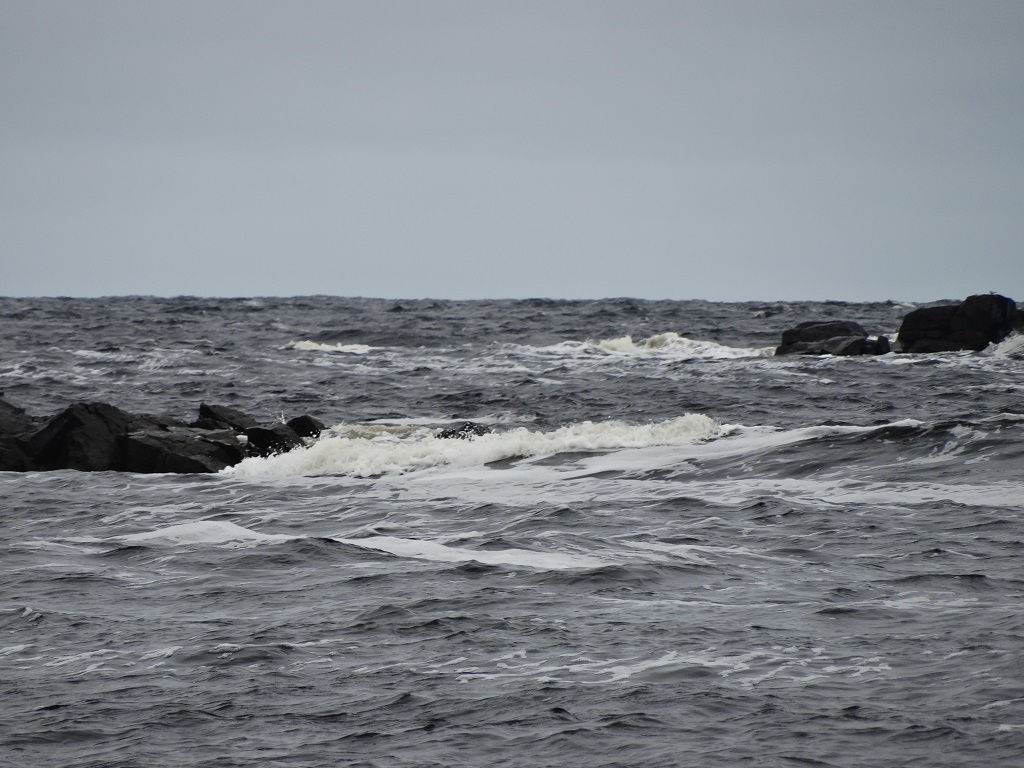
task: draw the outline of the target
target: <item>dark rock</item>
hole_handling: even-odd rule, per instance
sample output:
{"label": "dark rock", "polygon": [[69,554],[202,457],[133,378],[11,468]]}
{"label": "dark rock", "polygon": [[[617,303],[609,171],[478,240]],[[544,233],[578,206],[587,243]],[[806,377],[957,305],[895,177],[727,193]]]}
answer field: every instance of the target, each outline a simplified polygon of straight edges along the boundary
{"label": "dark rock", "polygon": [[980,332],[988,334],[990,341],[997,342],[1005,338],[1012,330],[1016,319],[1017,311],[1016,303],[1008,297],[996,294],[970,295],[960,304],[951,321],[951,327],[954,333],[961,331]]}
{"label": "dark rock", "polygon": [[315,438],[319,436],[321,432],[325,430],[326,426],[318,420],[308,415],[303,415],[290,420],[286,423],[295,433],[301,437],[310,437]]}
{"label": "dark rock", "polygon": [[230,428],[240,432],[259,426],[255,419],[236,409],[221,405],[208,405],[204,403],[199,406],[199,419],[191,426],[209,429],[217,429]]}
{"label": "dark rock", "polygon": [[889,338],[884,335],[880,335],[872,339],[870,337],[865,344],[864,354],[879,355],[887,354],[891,352],[891,344]]}
{"label": "dark rock", "polygon": [[38,420],[30,416],[21,408],[0,397],[0,435],[18,435],[33,432],[38,426]]}
{"label": "dark rock", "polygon": [[120,438],[129,432],[147,426],[144,421],[111,405],[103,403],[75,403],[49,420],[46,425],[32,436],[29,442],[30,453],[37,467],[44,470],[71,469],[86,471],[121,470],[123,460]]}
{"label": "dark rock", "polygon": [[1012,332],[1019,316],[1015,302],[1007,297],[996,294],[971,295],[958,305],[948,305],[918,308],[907,314],[902,321],[897,339],[897,349],[902,352],[921,353],[968,350],[980,351],[990,343],[999,342]]}
{"label": "dark rock", "polygon": [[248,452],[252,455],[267,456],[288,451],[303,444],[302,440],[292,428],[284,424],[278,424],[271,427],[255,427],[247,429],[245,433],[248,440]]}
{"label": "dark rock", "polygon": [[776,355],[819,355],[854,356],[868,353],[869,340],[865,337],[855,336],[841,336],[810,342],[797,342],[786,347],[784,351],[776,351]]}
{"label": "dark rock", "polygon": [[168,414],[138,414],[136,418],[146,423],[148,428],[156,429],[165,431],[175,429],[182,429],[190,427],[187,423],[182,420]]}
{"label": "dark rock", "polygon": [[473,437],[492,433],[494,431],[490,427],[472,422],[466,422],[456,427],[444,429],[435,436],[442,439],[469,439]]}
{"label": "dark rock", "polygon": [[1018,309],[1016,315],[1014,323],[1014,330],[1019,333],[1024,333],[1024,309]]}
{"label": "dark rock", "polygon": [[866,337],[868,332],[859,324],[852,321],[807,321],[783,332],[779,349],[775,354],[786,354],[785,347],[801,342],[816,342],[837,337]]}
{"label": "dark rock", "polygon": [[897,337],[897,350],[905,352],[924,352],[947,351],[958,348],[956,345],[949,345],[943,342],[951,335],[951,320],[957,309],[956,304],[931,307],[923,307],[913,310],[903,318]]}
{"label": "dark rock", "polygon": [[884,354],[889,351],[889,342],[885,336],[869,339],[865,330],[860,324],[850,321],[807,321],[783,332],[780,346],[776,350],[775,355],[799,354],[804,355],[827,355],[848,356],[868,354]]}
{"label": "dark rock", "polygon": [[121,438],[124,471],[143,473],[208,473],[215,472],[237,463],[244,457],[243,448],[233,432],[210,433],[178,428],[165,431],[132,433]]}
{"label": "dark rock", "polygon": [[[282,424],[262,428],[242,412],[223,406],[200,406],[200,427],[186,425],[170,416],[130,414],[106,403],[75,403],[50,419],[40,428],[34,419],[0,397],[0,471],[57,470],[199,473],[215,472],[237,463],[248,455],[264,456],[289,450],[304,443],[293,427]],[[309,415],[292,420],[309,435],[319,434],[324,425]]]}
{"label": "dark rock", "polygon": [[28,448],[28,441],[22,438],[14,436],[0,436],[0,471],[20,472],[36,470],[35,464],[30,456]]}

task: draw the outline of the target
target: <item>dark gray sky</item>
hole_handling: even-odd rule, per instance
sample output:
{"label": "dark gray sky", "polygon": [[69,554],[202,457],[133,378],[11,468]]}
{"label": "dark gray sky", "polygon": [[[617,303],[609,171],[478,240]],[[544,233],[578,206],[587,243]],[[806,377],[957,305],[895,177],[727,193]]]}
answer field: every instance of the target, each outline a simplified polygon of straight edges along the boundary
{"label": "dark gray sky", "polygon": [[745,299],[936,299],[992,290],[1024,298],[1024,2],[909,0],[706,2],[296,1],[0,1],[0,295],[200,294],[225,296],[311,294],[465,298],[538,296]]}

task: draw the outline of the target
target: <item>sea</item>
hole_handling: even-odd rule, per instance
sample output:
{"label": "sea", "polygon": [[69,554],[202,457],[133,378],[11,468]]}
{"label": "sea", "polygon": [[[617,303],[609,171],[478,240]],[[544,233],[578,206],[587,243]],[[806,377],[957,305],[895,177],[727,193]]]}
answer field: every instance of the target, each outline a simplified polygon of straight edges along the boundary
{"label": "sea", "polygon": [[[982,352],[842,357],[773,356],[781,331],[804,320],[856,319],[872,334],[894,335],[912,303],[495,300],[491,301],[395,300],[317,296],[294,298],[0,298],[0,389],[9,401],[43,417],[78,401],[104,401],[129,411],[195,419],[200,403],[232,406],[267,424],[309,413],[331,427],[308,446],[206,475],[52,472],[0,473],[0,766],[283,768],[322,766],[735,767],[1024,766],[1024,337],[1014,336]],[[440,440],[437,431],[470,420],[493,430],[470,440]]]}

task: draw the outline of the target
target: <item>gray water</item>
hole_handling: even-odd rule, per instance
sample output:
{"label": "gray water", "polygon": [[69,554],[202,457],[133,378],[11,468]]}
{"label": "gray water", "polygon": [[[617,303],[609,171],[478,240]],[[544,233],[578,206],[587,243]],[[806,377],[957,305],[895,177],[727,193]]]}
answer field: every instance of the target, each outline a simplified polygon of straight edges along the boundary
{"label": "gray water", "polygon": [[[851,358],[772,358],[781,329],[810,318],[856,319],[872,333],[893,333],[911,305],[596,301],[410,302],[314,297],[298,299],[0,299],[0,391],[39,416],[78,400],[103,400],[129,410],[192,418],[200,401],[236,406],[267,422],[308,412],[336,428],[307,449],[209,476],[0,472],[0,764],[16,766],[1018,766],[1024,754],[1024,480],[1024,360],[1019,336],[981,353]],[[472,442],[434,440],[431,430],[465,419],[487,423],[496,433]]]}

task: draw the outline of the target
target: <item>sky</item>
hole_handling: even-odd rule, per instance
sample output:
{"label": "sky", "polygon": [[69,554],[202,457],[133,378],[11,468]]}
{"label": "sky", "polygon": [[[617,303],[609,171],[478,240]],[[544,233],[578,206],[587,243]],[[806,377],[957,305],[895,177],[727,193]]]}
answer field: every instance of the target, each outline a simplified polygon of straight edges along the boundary
{"label": "sky", "polygon": [[188,0],[0,0],[0,295],[330,295],[402,298],[630,297],[723,300],[929,300],[996,291],[1024,301],[1024,2],[917,0],[502,1]]}

